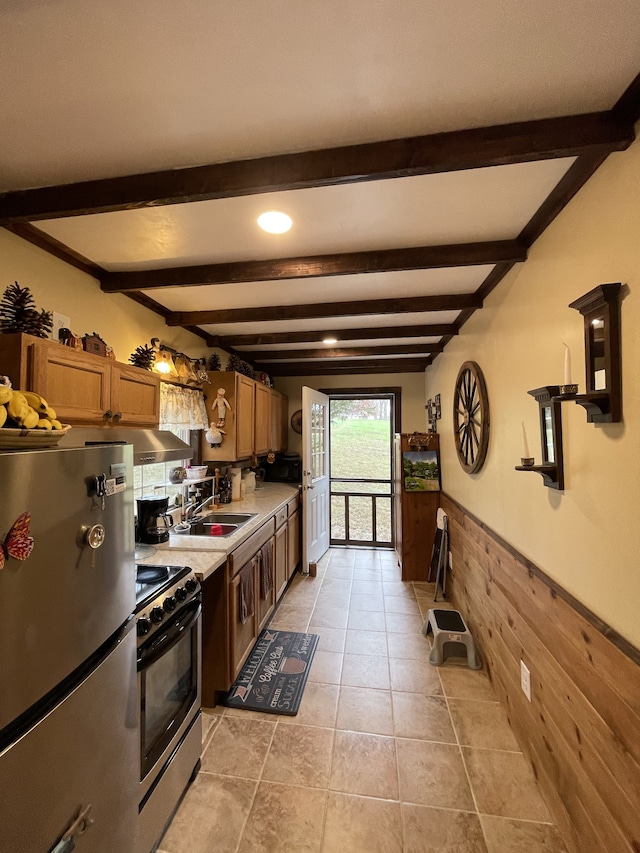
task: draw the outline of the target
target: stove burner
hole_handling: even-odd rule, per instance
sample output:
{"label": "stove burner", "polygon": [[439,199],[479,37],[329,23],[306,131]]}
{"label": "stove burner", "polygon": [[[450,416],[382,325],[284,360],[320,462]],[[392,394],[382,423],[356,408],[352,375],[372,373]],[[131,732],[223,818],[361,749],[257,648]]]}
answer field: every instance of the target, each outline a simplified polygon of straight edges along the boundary
{"label": "stove burner", "polygon": [[168,579],[170,571],[168,566],[138,566],[136,576],[137,583],[144,585],[161,582]]}

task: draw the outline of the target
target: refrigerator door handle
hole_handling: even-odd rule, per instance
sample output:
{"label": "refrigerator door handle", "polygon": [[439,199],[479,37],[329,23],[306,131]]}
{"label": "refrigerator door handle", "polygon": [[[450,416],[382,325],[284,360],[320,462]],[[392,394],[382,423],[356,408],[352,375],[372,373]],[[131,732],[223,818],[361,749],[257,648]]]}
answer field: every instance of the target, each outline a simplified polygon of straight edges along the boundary
{"label": "refrigerator door handle", "polygon": [[86,832],[94,822],[88,815],[93,805],[89,804],[81,809],[80,814],[71,824],[65,832],[61,840],[56,844],[50,853],[71,853],[75,848],[75,839]]}

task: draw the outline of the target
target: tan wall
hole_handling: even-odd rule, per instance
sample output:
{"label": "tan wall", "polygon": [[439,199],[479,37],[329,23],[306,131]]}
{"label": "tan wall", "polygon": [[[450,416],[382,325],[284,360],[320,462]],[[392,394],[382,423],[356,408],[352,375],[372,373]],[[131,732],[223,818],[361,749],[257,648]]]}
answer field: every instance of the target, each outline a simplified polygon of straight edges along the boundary
{"label": "tan wall", "polygon": [[[637,519],[640,489],[640,385],[637,378],[640,359],[640,223],[640,141],[627,151],[612,155],[531,249],[528,261],[515,270],[491,293],[482,311],[476,313],[425,374],[428,396],[442,395],[443,418],[440,422],[443,489],[456,499],[632,643],[640,647],[640,524]],[[597,426],[586,422],[585,410],[570,402],[562,405],[566,489],[560,493],[545,487],[539,474],[515,472],[521,454],[520,425],[524,420],[531,450],[539,463],[541,456],[536,404],[526,390],[563,382],[563,341],[572,348],[574,380],[585,390],[583,323],[581,315],[567,305],[600,283],[620,281],[628,287],[622,306],[623,399],[624,423]],[[485,467],[475,476],[465,474],[456,458],[452,432],[452,396],[457,372],[464,360],[477,360],[486,377],[491,413],[491,437]]]}
{"label": "tan wall", "polygon": [[150,342],[151,337],[159,337],[161,342],[194,358],[203,356],[211,352],[202,339],[183,329],[167,326],[163,318],[125,296],[118,294],[103,294],[96,279],[56,258],[0,227],[0,251],[1,265],[0,294],[16,280],[21,287],[28,287],[33,295],[38,310],[57,311],[70,317],[72,332],[83,335],[95,331],[109,345],[113,347],[118,361],[127,363],[137,346]]}
{"label": "tan wall", "polygon": [[[426,431],[424,373],[388,374],[329,376],[293,377],[277,377],[274,384],[277,390],[286,395],[289,400],[289,420],[294,411],[301,409],[302,385],[315,389],[337,388],[402,387],[402,432]],[[301,452],[301,436],[289,428],[289,452]]]}

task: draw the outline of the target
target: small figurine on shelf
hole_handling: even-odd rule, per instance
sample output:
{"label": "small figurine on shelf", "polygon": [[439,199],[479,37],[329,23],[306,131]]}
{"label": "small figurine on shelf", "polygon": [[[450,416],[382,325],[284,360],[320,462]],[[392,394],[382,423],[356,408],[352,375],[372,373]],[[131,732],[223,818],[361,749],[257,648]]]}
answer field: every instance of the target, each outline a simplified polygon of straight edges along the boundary
{"label": "small figurine on shelf", "polygon": [[216,399],[214,400],[211,408],[214,412],[217,411],[216,427],[221,428],[225,426],[226,416],[226,412],[227,410],[231,411],[231,407],[225,395],[225,388],[218,388]]}
{"label": "small figurine on shelf", "polygon": [[212,448],[221,447],[225,433],[221,430],[212,422],[205,433],[205,438]]}

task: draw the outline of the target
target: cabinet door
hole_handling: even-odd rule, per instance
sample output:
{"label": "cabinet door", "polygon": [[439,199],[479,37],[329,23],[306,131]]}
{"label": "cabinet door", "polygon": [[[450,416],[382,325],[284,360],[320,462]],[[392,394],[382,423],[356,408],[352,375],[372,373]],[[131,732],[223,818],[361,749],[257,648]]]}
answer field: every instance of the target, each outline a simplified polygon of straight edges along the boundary
{"label": "cabinet door", "polygon": [[274,571],[276,594],[276,601],[280,598],[286,586],[288,580],[287,563],[288,559],[287,536],[287,524],[285,524],[277,530],[275,535],[274,556]]}
{"label": "cabinet door", "polygon": [[[263,628],[272,612],[275,605],[277,585],[276,562],[276,546],[273,537],[270,541],[272,550],[273,567],[273,585],[265,598],[262,598],[261,591],[261,585],[260,570],[258,569],[256,580],[256,599],[258,611],[258,621],[257,632],[259,633]],[[264,549],[269,546],[265,543]]]}
{"label": "cabinet door", "polygon": [[270,432],[269,445],[269,451],[278,452],[282,450],[281,435],[282,431],[281,426],[282,411],[281,402],[281,395],[272,389],[270,389],[270,411],[269,428]]}
{"label": "cabinet door", "polygon": [[53,342],[42,342],[32,345],[32,374],[30,383],[32,390],[44,397],[56,411],[58,419],[64,423],[95,425],[107,424],[111,403],[111,379],[112,361],[92,355],[88,355]]}
{"label": "cabinet door", "polygon": [[[255,608],[257,604],[254,593],[254,614],[249,616],[243,624],[241,617],[240,590],[241,577],[239,572],[231,581],[228,587],[231,666],[232,679],[235,680],[257,636],[256,624],[257,625]],[[254,578],[254,591],[255,589],[255,576]]]}
{"label": "cabinet door", "polygon": [[300,544],[300,513],[297,509],[289,518],[288,525],[288,553],[287,574],[289,579],[292,576],[296,569],[300,560],[301,551]]}
{"label": "cabinet door", "polygon": [[253,380],[242,375],[237,375],[237,383],[236,404],[237,408],[236,417],[236,459],[242,459],[250,458],[254,451],[254,390],[255,384]]}
{"label": "cabinet door", "polygon": [[112,423],[120,425],[157,427],[159,423],[160,393],[160,377],[148,371],[120,364],[112,364],[111,400]]}
{"label": "cabinet door", "polygon": [[261,383],[255,383],[255,424],[254,451],[256,455],[265,455],[270,448],[271,434],[270,426],[271,398],[271,392],[269,388]]}

